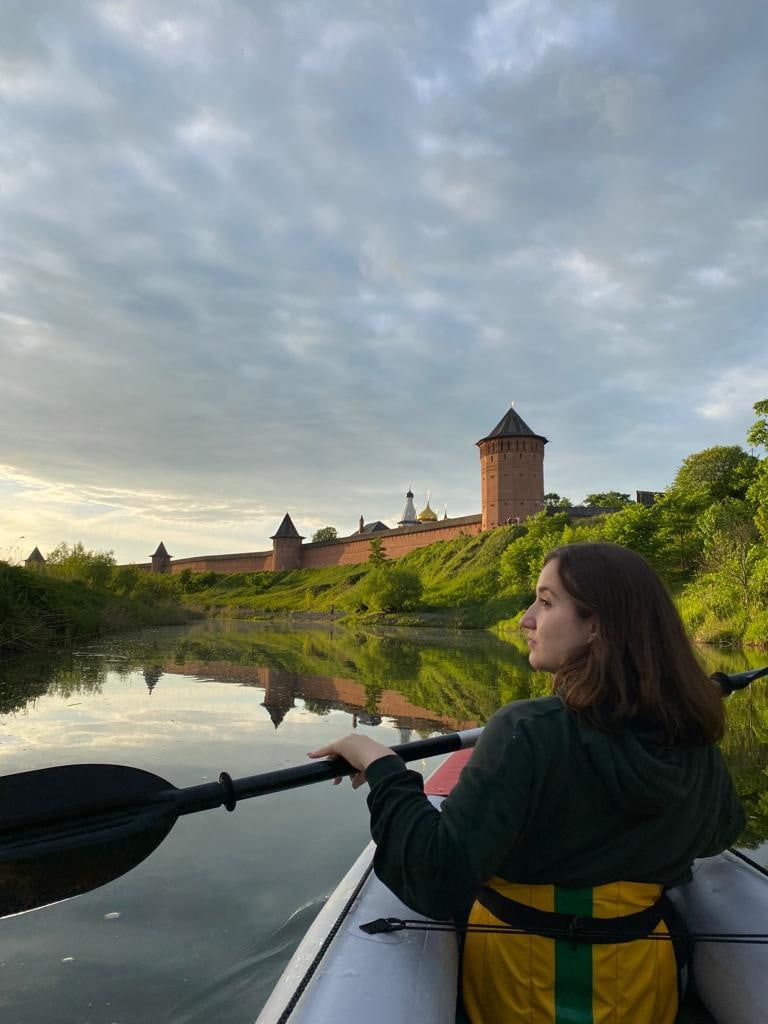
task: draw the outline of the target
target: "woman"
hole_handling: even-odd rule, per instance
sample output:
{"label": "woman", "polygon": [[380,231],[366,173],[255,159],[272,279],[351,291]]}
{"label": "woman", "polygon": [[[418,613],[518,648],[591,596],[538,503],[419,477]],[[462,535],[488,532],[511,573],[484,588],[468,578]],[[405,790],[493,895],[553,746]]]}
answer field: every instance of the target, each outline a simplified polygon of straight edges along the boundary
{"label": "woman", "polygon": [[[734,841],[744,826],[744,816],[716,744],[725,729],[722,696],[697,663],[669,594],[651,568],[636,553],[612,544],[580,544],[557,548],[546,557],[533,603],[521,620],[533,669],[552,673],[552,696],[510,703],[492,716],[456,787],[437,812],[422,793],[422,778],[385,747],[364,736],[352,735],[309,756],[341,756],[358,769],[352,785],[368,784],[376,873],[407,905],[438,920],[462,916],[471,903],[470,924],[508,924],[530,930],[528,935],[468,932],[463,959],[462,996],[472,1024],[509,1021],[673,1024],[677,1010],[676,965],[671,941],[636,938],[664,929],[662,889],[690,880],[693,858],[717,854]],[[564,934],[563,926],[571,928],[572,940],[552,939],[534,934]]]}

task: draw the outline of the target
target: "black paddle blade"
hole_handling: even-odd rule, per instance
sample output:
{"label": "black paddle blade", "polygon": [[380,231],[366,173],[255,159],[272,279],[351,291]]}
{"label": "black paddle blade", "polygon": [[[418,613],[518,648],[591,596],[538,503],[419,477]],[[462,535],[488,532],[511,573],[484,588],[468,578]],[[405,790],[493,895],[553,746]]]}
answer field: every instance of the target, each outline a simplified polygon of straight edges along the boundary
{"label": "black paddle blade", "polygon": [[52,849],[36,857],[5,858],[0,863],[0,919],[59,902],[95,889],[123,875],[149,856],[168,834],[176,819],[168,818],[142,824],[135,818],[132,823],[133,834],[108,838],[103,835],[100,843],[91,835],[83,848],[70,847],[62,853]]}
{"label": "black paddle blade", "polygon": [[157,776],[136,769],[112,765],[76,765],[17,774],[0,778],[0,918],[73,897],[117,878],[145,859],[166,836],[176,821],[173,786]]}
{"label": "black paddle blade", "polygon": [[738,673],[728,674],[717,672],[713,674],[711,678],[720,685],[720,686],[725,697],[734,692],[745,688],[758,678],[768,675],[768,667],[763,667]]}

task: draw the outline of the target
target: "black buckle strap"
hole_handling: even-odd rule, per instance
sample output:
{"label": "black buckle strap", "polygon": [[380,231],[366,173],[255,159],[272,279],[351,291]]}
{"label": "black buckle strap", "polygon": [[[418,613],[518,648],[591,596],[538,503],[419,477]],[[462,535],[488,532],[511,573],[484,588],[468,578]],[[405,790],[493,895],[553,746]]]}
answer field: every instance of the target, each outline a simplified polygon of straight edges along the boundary
{"label": "black buckle strap", "polygon": [[546,938],[565,939],[575,943],[592,944],[612,944],[634,941],[652,933],[663,916],[664,902],[663,896],[650,906],[636,913],[612,918],[601,918],[545,911],[511,900],[489,887],[482,887],[476,894],[476,900],[497,918],[509,926]]}

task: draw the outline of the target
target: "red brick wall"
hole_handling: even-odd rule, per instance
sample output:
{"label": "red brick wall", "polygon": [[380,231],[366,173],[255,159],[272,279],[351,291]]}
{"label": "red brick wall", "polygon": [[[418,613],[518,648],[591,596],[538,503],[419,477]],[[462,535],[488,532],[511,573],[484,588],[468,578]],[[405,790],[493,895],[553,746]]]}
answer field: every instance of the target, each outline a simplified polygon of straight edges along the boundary
{"label": "red brick wall", "polygon": [[216,572],[221,574],[277,570],[297,567],[312,568],[363,563],[367,561],[370,553],[370,542],[373,537],[381,537],[387,558],[396,559],[411,551],[439,541],[450,540],[461,535],[474,536],[481,532],[481,517],[476,515],[440,521],[430,526],[407,527],[387,532],[355,535],[335,541],[318,542],[299,545],[297,541],[291,538],[276,541],[277,546],[289,544],[296,547],[301,561],[297,563],[292,550],[280,553],[275,565],[272,551],[203,556],[175,559],[171,563],[170,572],[175,575],[186,569],[196,572]]}
{"label": "red brick wall", "polygon": [[381,538],[386,556],[391,559],[399,558],[411,551],[442,540],[450,540],[461,535],[474,536],[481,531],[480,516],[470,516],[436,523],[431,526],[401,528],[387,533],[383,531],[371,534],[362,534],[332,542],[324,542],[304,545],[302,551],[302,568],[315,568],[323,566],[354,564],[367,562],[370,552],[370,542],[373,537]]}
{"label": "red brick wall", "polygon": [[206,572],[211,571],[220,573],[268,571],[272,569],[272,551],[260,552],[203,556],[175,559],[171,563],[170,572],[175,575],[186,569],[196,572]]}

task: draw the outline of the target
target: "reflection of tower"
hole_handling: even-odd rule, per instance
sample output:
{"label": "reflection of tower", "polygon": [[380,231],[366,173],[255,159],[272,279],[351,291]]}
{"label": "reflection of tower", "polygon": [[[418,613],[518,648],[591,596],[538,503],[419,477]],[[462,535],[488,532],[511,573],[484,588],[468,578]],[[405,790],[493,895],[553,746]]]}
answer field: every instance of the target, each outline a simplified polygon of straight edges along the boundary
{"label": "reflection of tower", "polygon": [[162,667],[158,666],[153,666],[144,669],[143,674],[149,693],[151,694],[163,673]]}
{"label": "reflection of tower", "polygon": [[412,526],[419,525],[413,500],[414,496],[409,486],[406,496],[406,502],[402,517],[398,524],[400,526]]}
{"label": "reflection of tower", "polygon": [[267,667],[259,674],[264,680],[264,700],[261,705],[266,708],[276,730],[283,720],[287,712],[295,706],[294,698],[297,676],[293,674]]}
{"label": "reflection of tower", "polygon": [[360,710],[357,714],[357,722],[364,725],[371,726],[377,726],[381,724],[382,718],[378,713],[370,713],[365,710]]}
{"label": "reflection of tower", "polygon": [[544,449],[547,439],[534,433],[512,407],[489,435],[477,442],[480,451],[482,498],[482,530],[521,520],[544,510],[544,492],[543,471]]}
{"label": "reflection of tower", "polygon": [[412,730],[409,728],[399,727],[400,743],[403,744],[410,742],[410,739]]}

